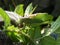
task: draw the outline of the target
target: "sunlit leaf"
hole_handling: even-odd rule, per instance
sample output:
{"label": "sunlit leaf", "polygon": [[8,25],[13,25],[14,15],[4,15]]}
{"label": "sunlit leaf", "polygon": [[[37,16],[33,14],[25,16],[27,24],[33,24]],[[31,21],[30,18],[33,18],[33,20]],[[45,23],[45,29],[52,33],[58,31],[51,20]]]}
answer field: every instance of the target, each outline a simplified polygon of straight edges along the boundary
{"label": "sunlit leaf", "polygon": [[24,10],[23,7],[25,5],[21,4],[17,6],[14,12],[15,12],[21,16],[25,15],[24,14]]}
{"label": "sunlit leaf", "polygon": [[21,22],[20,21],[20,18],[22,18],[22,16],[20,16],[16,13],[11,11],[4,11],[7,13],[11,20],[17,23]]}
{"label": "sunlit leaf", "polygon": [[33,10],[33,7],[31,2],[27,7],[25,11],[25,15],[29,15]]}
{"label": "sunlit leaf", "polygon": [[12,41],[16,42],[21,41],[23,41],[21,37],[21,35],[17,26],[16,28],[13,24],[12,26],[8,26],[6,30],[7,32],[6,31],[7,36],[9,36],[10,37]]}
{"label": "sunlit leaf", "polygon": [[10,26],[10,19],[7,13],[1,8],[0,9],[0,14],[2,17],[4,21],[5,25],[6,28],[9,24]]}

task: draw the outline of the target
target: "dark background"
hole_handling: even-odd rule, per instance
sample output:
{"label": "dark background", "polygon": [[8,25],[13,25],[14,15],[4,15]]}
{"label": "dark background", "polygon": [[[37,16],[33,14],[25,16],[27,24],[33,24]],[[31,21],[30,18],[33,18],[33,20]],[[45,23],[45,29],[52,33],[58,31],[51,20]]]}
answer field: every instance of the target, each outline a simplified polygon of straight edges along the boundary
{"label": "dark background", "polygon": [[4,8],[2,9],[13,11],[17,5],[22,4],[24,4],[24,10],[27,6],[27,5],[31,3],[32,1],[33,5],[33,6],[38,5],[37,10],[36,8],[35,13],[40,12],[46,12],[53,15],[54,17],[58,17],[60,14],[60,0],[0,0],[0,7]]}

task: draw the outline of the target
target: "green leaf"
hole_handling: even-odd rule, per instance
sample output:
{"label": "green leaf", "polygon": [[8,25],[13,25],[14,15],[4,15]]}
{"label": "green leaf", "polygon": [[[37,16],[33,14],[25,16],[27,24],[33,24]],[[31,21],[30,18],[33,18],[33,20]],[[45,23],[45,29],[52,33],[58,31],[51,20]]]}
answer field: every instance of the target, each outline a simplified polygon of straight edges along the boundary
{"label": "green leaf", "polygon": [[40,26],[36,26],[34,32],[34,38],[33,38],[35,42],[37,40],[35,39],[41,38],[41,27]]}
{"label": "green leaf", "polygon": [[55,22],[51,25],[51,28],[47,29],[44,35],[44,36],[48,36],[54,32],[58,29],[60,28],[60,15]]}
{"label": "green leaf", "polygon": [[33,19],[45,21],[52,21],[53,20],[53,16],[52,16],[47,13],[36,13],[36,16],[33,17]]}
{"label": "green leaf", "polygon": [[[28,25],[28,24],[32,25],[30,24],[34,24],[34,26],[37,25],[46,24],[50,24],[52,22],[53,18],[53,16],[49,15],[46,13],[35,13],[37,14],[32,14],[30,18],[26,18],[22,19],[22,23],[23,22]],[[35,15],[35,16],[34,17],[34,15]]]}
{"label": "green leaf", "polygon": [[0,14],[2,17],[3,18],[5,27],[6,27],[10,25],[10,19],[7,13],[1,8],[0,9]]}
{"label": "green leaf", "polygon": [[[35,44],[34,42],[35,42],[35,39],[40,38],[42,36],[40,35],[40,30],[41,30],[39,26],[33,26],[33,25],[31,25],[26,27],[25,31],[26,31],[26,34],[28,34],[30,36],[26,39],[26,42],[29,42],[30,43],[30,41],[28,39],[29,38],[31,40],[31,42],[33,42]],[[37,30],[38,29],[38,30]],[[32,43],[31,44],[32,44]]]}
{"label": "green leaf", "polygon": [[12,26],[8,26],[6,30],[7,32],[6,31],[7,36],[9,36],[12,40],[12,41],[16,42],[21,41],[23,41],[23,38],[22,40],[21,35],[19,31],[20,31],[17,26],[16,28],[13,24]]}
{"label": "green leaf", "polygon": [[15,12],[21,16],[25,15],[24,14],[24,11],[23,6],[25,5],[21,4],[16,7],[14,12]]}
{"label": "green leaf", "polygon": [[56,41],[54,38],[53,38],[49,36],[47,37],[46,37],[40,40],[40,44],[38,45],[60,45],[60,35]]}
{"label": "green leaf", "polygon": [[43,23],[42,22],[41,20],[37,20],[28,18],[24,19],[22,19],[22,23],[23,22],[28,25],[31,24]]}
{"label": "green leaf", "polygon": [[31,14],[34,12],[37,7],[37,4],[30,13]]}
{"label": "green leaf", "polygon": [[27,7],[25,11],[25,15],[29,15],[33,10],[33,7],[31,2]]}

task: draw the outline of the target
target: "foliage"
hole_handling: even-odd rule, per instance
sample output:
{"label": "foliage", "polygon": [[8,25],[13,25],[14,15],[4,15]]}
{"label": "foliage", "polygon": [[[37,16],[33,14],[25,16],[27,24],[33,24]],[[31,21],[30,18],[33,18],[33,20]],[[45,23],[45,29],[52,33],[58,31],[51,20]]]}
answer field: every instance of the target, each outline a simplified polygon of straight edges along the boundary
{"label": "foliage", "polygon": [[17,6],[14,12],[15,12],[22,16],[24,15],[23,4],[19,4],[21,5]]}
{"label": "foliage", "polygon": [[5,23],[5,27],[6,27],[10,25],[10,21],[11,21],[7,13],[1,8],[0,9],[0,15],[2,16]]}
{"label": "foliage", "polygon": [[[60,42],[59,37],[56,34],[58,32],[57,29],[59,29],[60,28],[60,24],[59,23],[60,23],[59,19],[60,20],[60,16],[57,19],[56,21],[53,20],[53,16],[51,16],[50,14],[47,14],[47,13],[35,13],[35,14],[33,14],[34,10],[35,10],[36,6],[34,7],[32,6],[32,3],[28,5],[25,11],[23,10],[23,5],[19,5],[16,7],[16,9],[15,9],[15,13],[17,13],[19,16],[22,16],[19,18],[20,19],[20,22],[18,22],[18,25],[16,26],[15,25],[11,24],[11,20],[10,17],[8,16],[8,14],[6,14],[6,12],[2,8],[0,8],[0,14],[3,18],[4,19],[4,23],[5,25],[4,26],[6,27],[4,31],[7,34],[8,37],[10,37],[13,42],[22,42],[24,45],[59,45],[60,43],[59,42]],[[23,25],[23,28],[22,25]],[[20,10],[18,11],[18,10]],[[24,13],[24,12],[26,12]],[[52,25],[50,26],[50,25]],[[7,26],[6,26],[7,25]],[[56,31],[57,31],[57,32]],[[57,37],[57,38],[56,37]]]}

